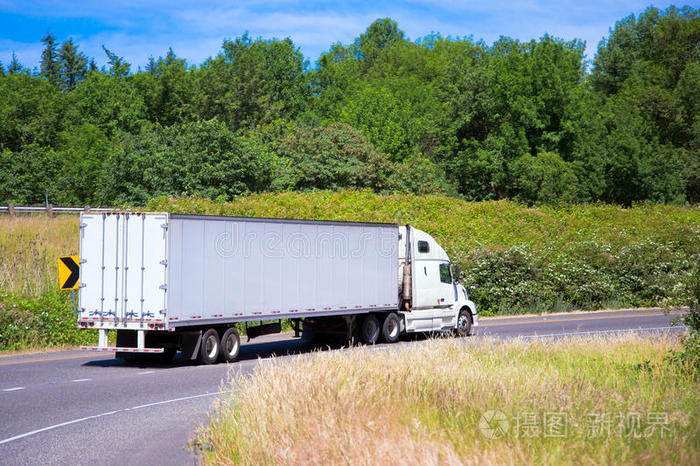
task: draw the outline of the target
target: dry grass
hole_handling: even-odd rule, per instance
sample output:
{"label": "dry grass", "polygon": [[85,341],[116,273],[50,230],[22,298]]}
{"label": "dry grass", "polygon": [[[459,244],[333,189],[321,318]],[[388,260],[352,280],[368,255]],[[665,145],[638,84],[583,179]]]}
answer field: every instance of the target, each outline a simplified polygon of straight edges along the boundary
{"label": "dry grass", "polygon": [[[700,397],[697,377],[690,372],[665,363],[665,355],[678,344],[676,338],[665,336],[645,338],[629,336],[553,341],[514,341],[503,343],[485,340],[434,340],[376,351],[365,349],[325,353],[262,362],[251,377],[232,377],[232,394],[222,394],[210,423],[199,437],[205,447],[203,461],[212,464],[374,464],[385,461],[394,464],[609,464],[613,463],[700,464]],[[541,430],[544,413],[567,413],[567,434],[564,438],[527,437],[517,427],[516,418],[526,419],[530,412],[537,420]],[[502,439],[488,439],[478,427],[482,414],[488,410],[500,410],[507,416],[511,427]],[[599,438],[590,437],[591,414],[625,415],[619,435],[614,422],[610,435]],[[646,436],[649,413],[663,413],[668,416],[664,438],[658,429]],[[627,414],[640,415],[642,436],[635,439],[636,427],[627,427]]]}
{"label": "dry grass", "polygon": [[17,216],[19,217],[0,216],[0,291],[27,296],[39,296],[44,290],[58,287],[57,266],[57,257],[63,255],[78,254],[79,245],[78,230],[79,217],[75,215],[62,215],[52,218],[42,215]]}

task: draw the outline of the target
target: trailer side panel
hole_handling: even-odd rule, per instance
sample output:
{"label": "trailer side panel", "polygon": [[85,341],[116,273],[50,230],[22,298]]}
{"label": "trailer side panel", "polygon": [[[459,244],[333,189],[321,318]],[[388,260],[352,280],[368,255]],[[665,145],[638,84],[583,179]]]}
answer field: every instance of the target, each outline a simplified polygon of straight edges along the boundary
{"label": "trailer side panel", "polygon": [[255,320],[362,312],[374,309],[395,309],[398,304],[397,268],[398,264],[398,226],[389,224],[297,221],[292,220],[183,216],[171,215],[169,223],[168,292],[168,318],[177,325],[208,321]]}

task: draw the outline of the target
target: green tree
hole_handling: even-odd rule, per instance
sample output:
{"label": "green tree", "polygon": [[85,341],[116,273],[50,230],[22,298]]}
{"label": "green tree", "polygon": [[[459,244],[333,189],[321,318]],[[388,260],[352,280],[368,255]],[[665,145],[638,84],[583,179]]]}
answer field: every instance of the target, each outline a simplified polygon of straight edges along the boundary
{"label": "green tree", "polygon": [[111,76],[118,78],[122,78],[127,77],[130,73],[130,64],[125,61],[124,58],[117,55],[102,45],[104,51],[108,58],[108,62],[110,66],[108,71]]}
{"label": "green tree", "polygon": [[145,122],[147,111],[143,100],[131,81],[132,80],[109,75],[99,71],[92,71],[87,76],[68,96],[70,107],[69,116],[71,124],[76,127],[80,126],[83,122],[94,124],[100,128],[111,138],[120,130],[130,132],[136,132]]}
{"label": "green tree", "polygon": [[547,203],[568,202],[577,201],[579,188],[577,178],[571,166],[555,153],[549,152],[541,152],[534,156],[527,154],[522,156],[513,163],[513,170],[516,181],[515,185],[516,199],[531,203]]}
{"label": "green tree", "polygon": [[[700,38],[700,22],[697,9],[686,7],[679,9],[672,6],[663,12],[651,6],[636,18],[631,15],[618,22],[608,37],[600,43],[591,76],[591,83],[604,107],[603,114],[606,119],[606,143],[609,157],[613,160],[607,171],[609,182],[604,200],[625,203],[646,199],[666,202],[699,201],[698,182],[700,175],[697,155],[700,151],[698,105],[700,82],[700,49],[697,45]],[[627,126],[620,125],[620,121],[628,121]]]}
{"label": "green tree", "polygon": [[113,150],[112,144],[101,129],[90,123],[83,123],[76,127],[67,128],[58,135],[55,154],[58,168],[55,176],[54,191],[54,202],[66,205],[81,205],[99,203],[98,192],[99,181],[103,175],[103,166]]}
{"label": "green tree", "polygon": [[388,186],[387,179],[392,169],[392,165],[387,158],[374,147],[360,132],[346,125],[338,124],[312,128],[290,124],[277,123],[257,133],[257,137],[266,144],[269,150],[278,156],[277,171],[273,185],[275,189],[309,190],[314,189],[338,189],[350,187],[367,187],[379,192]]}
{"label": "green tree", "polygon": [[512,165],[519,157],[546,152],[556,152],[564,161],[571,162],[575,157],[575,149],[583,136],[579,131],[577,111],[584,96],[583,44],[576,40],[568,42],[545,35],[541,40],[524,43],[503,37],[489,47],[466,40],[439,46],[449,51],[445,78],[440,84],[444,98],[448,103],[449,115],[453,129],[448,134],[453,134],[456,139],[456,148],[446,156],[447,171],[456,181],[462,194],[471,199],[501,198],[517,194],[517,179],[512,172]]}
{"label": "green tree", "polygon": [[119,142],[106,163],[99,196],[103,203],[128,202],[143,204],[151,197],[161,195],[179,195],[188,194],[214,198],[230,199],[239,194],[267,189],[271,182],[271,155],[253,140],[236,136],[224,123],[213,121],[195,122],[165,127],[158,125],[142,128],[138,134],[123,133],[118,136]]}
{"label": "green tree", "polygon": [[0,203],[5,204],[11,202],[19,204],[43,204],[47,198],[51,202],[55,202],[56,177],[58,164],[57,157],[53,149],[35,144],[29,144],[17,152],[5,149],[0,152]]}
{"label": "green tree", "polygon": [[13,50],[12,54],[11,59],[6,72],[10,75],[14,75],[18,74],[27,73],[27,71],[20,62],[15,52]]}
{"label": "green tree", "polygon": [[150,121],[159,123],[165,126],[195,120],[198,112],[194,105],[195,91],[195,83],[192,72],[189,72],[186,61],[177,57],[171,48],[165,58],[161,57],[156,61],[151,57],[145,72],[134,74],[133,79],[134,85],[141,95],[148,109],[148,116]]}
{"label": "green tree", "polygon": [[370,25],[364,33],[360,35],[353,45],[353,51],[356,58],[364,64],[364,69],[366,70],[373,65],[378,57],[383,51],[399,44],[405,41],[404,32],[398,28],[398,24],[389,18],[383,18],[375,21]]}
{"label": "green tree", "polygon": [[76,86],[80,82],[85,78],[87,71],[87,59],[85,55],[78,50],[78,46],[74,44],[72,38],[68,38],[61,46],[59,54],[61,61],[61,75],[64,88],[68,91],[72,91]]}
{"label": "green tree", "polygon": [[58,45],[54,36],[50,32],[41,40],[44,45],[44,49],[42,52],[40,64],[40,76],[44,77],[53,85],[59,87],[61,82],[61,64],[59,60],[59,52],[57,48]]}
{"label": "green tree", "polygon": [[251,129],[260,124],[268,123],[277,119],[294,119],[306,109],[310,96],[310,89],[304,72],[306,65],[303,56],[290,39],[265,41],[261,39],[253,40],[246,34],[234,40],[224,40],[223,51],[217,57],[207,60],[197,72],[197,86],[198,90],[197,107],[203,119],[219,118],[235,130],[242,129]]}
{"label": "green tree", "polygon": [[50,146],[55,143],[57,134],[63,126],[66,107],[65,96],[45,79],[40,78],[26,74],[15,74],[0,78],[0,149],[8,149],[14,152],[21,152],[23,145],[35,143],[41,146]]}

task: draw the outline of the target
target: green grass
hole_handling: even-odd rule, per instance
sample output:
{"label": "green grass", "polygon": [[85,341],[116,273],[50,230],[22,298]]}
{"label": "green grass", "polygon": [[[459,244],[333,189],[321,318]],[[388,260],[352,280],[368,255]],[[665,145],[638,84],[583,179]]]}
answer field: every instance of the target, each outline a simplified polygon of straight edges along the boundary
{"label": "green grass", "polygon": [[[369,464],[382,457],[401,458],[408,463],[495,464],[697,464],[700,460],[700,400],[697,370],[667,363],[667,354],[679,345],[675,337],[644,338],[628,336],[551,341],[485,341],[433,340],[378,352],[361,349],[344,352],[320,353],[261,364],[250,378],[232,377],[207,427],[202,428],[199,438],[206,464]],[[501,438],[490,438],[480,426],[483,414],[493,409],[503,413],[510,426]],[[545,423],[545,419],[565,419],[566,431]]]}

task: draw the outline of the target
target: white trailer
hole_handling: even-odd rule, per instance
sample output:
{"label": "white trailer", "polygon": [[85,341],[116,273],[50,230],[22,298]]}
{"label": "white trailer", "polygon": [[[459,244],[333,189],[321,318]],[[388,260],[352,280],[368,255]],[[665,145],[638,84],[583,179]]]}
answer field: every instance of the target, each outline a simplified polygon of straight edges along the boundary
{"label": "white trailer", "polygon": [[[429,235],[416,229],[395,224],[182,215],[162,213],[105,212],[80,214],[80,274],[78,328],[99,330],[99,346],[83,346],[82,350],[112,352],[128,360],[150,352],[170,358],[179,350],[183,359],[197,359],[202,363],[236,360],[241,343],[236,323],[244,323],[249,337],[281,331],[281,319],[290,319],[297,336],[301,332],[328,333],[339,330],[348,338],[356,337],[369,345],[380,339],[394,343],[402,332],[453,330],[466,336],[477,323],[476,307],[454,277],[447,255]],[[116,346],[108,346],[108,331],[117,330]]]}

